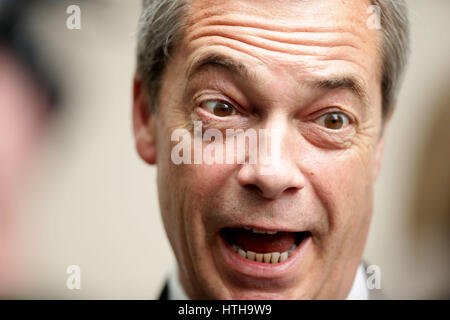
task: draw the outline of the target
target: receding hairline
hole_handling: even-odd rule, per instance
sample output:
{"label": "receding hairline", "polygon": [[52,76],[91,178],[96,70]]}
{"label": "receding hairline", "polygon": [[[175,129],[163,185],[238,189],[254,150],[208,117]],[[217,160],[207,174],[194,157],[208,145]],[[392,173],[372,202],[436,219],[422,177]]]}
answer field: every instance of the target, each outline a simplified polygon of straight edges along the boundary
{"label": "receding hairline", "polygon": [[[163,71],[167,66],[173,52],[173,48],[178,46],[185,35],[185,29],[187,25],[190,0],[143,0],[143,11],[139,20],[138,47],[138,60],[136,74],[140,76],[146,85],[151,98],[150,108],[156,112],[157,108]],[[406,4],[404,0],[369,0],[365,3],[379,8],[381,27],[378,31],[379,45],[378,55],[380,63],[379,74],[382,98],[382,114],[384,119],[394,109],[398,93],[403,77],[409,54],[409,23]]]}

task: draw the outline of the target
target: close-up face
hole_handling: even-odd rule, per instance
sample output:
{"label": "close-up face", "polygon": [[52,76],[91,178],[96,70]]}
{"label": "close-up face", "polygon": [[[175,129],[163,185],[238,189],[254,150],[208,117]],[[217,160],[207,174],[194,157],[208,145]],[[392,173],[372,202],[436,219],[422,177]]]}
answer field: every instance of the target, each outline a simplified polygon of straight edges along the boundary
{"label": "close-up face", "polygon": [[[157,164],[160,207],[165,229],[178,262],[181,283],[191,298],[237,299],[345,299],[351,288],[356,270],[361,261],[372,214],[373,186],[378,173],[384,138],[381,99],[381,74],[378,31],[367,26],[369,1],[248,1],[214,1],[196,0],[190,2],[186,13],[186,26],[163,75],[156,114],[139,124],[149,130],[136,130],[138,151],[147,162]],[[175,129],[187,129],[194,138],[194,121],[202,123],[202,129],[217,129],[225,135],[227,129],[263,129],[277,133],[270,136],[272,148],[271,171],[266,172],[262,163],[174,163],[171,152],[178,142],[170,138]],[[209,142],[203,142],[203,151]]]}

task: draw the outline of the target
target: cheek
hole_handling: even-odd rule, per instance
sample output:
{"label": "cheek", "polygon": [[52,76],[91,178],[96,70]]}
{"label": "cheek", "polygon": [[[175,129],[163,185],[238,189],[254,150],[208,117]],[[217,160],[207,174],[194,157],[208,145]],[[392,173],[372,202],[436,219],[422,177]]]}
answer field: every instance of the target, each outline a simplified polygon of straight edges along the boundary
{"label": "cheek", "polygon": [[[171,190],[176,190],[184,196],[188,202],[199,203],[206,201],[220,190],[228,178],[232,175],[236,168],[236,165],[230,164],[224,164],[226,156],[225,151],[225,145],[222,145],[222,157],[216,160],[221,164],[214,163],[208,165],[206,159],[214,148],[208,149],[210,143],[199,141],[194,141],[193,133],[184,126],[173,128],[173,126],[164,130],[158,129],[165,134],[159,135],[157,156],[158,167],[163,175],[164,183],[171,183]],[[180,131],[177,135],[173,135],[175,129]],[[195,146],[199,150],[196,157]]]}
{"label": "cheek", "polygon": [[371,153],[360,154],[354,150],[347,150],[335,155],[325,154],[317,155],[314,161],[310,163],[309,179],[319,200],[326,209],[328,213],[328,221],[330,230],[342,229],[349,227],[364,218],[370,210],[372,202],[372,170],[373,162]]}
{"label": "cheek", "polygon": [[184,242],[192,237],[203,237],[205,232],[203,228],[206,215],[213,208],[212,199],[219,195],[226,184],[228,179],[235,169],[235,165],[219,164],[215,164],[209,165],[204,163],[198,164],[194,164],[194,147],[192,135],[190,148],[182,149],[187,152],[191,163],[184,163],[176,164],[172,158],[172,151],[175,147],[180,145],[181,140],[171,141],[171,133],[170,129],[160,128],[158,132],[162,132],[165,134],[159,134],[158,139],[157,163],[158,165],[158,185],[161,209],[165,226],[167,230],[179,230]]}

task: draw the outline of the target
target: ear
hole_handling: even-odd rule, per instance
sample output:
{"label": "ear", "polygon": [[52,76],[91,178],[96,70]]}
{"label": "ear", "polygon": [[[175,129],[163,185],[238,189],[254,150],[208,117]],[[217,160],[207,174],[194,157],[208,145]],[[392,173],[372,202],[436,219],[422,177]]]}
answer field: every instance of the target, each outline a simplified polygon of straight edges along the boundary
{"label": "ear", "polygon": [[384,151],[385,142],[387,129],[390,122],[391,117],[391,113],[385,117],[384,123],[381,129],[382,130],[376,146],[375,153],[375,161],[373,175],[373,179],[376,180],[379,174],[381,167],[382,159]]}
{"label": "ear", "polygon": [[139,155],[143,160],[149,164],[156,164],[156,141],[155,118],[150,109],[149,100],[146,88],[139,76],[136,73],[133,82],[133,127],[136,144],[136,148]]}

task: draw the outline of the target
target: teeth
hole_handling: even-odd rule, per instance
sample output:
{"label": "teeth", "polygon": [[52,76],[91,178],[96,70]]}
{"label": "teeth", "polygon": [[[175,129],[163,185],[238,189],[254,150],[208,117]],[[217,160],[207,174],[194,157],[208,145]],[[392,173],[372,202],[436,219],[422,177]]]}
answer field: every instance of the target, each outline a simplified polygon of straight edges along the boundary
{"label": "teeth", "polygon": [[245,251],[240,248],[238,250],[238,254],[245,258],[247,257],[247,255]]}
{"label": "teeth", "polygon": [[256,261],[258,262],[262,262],[263,260],[263,254],[261,253],[257,253],[256,256]]}
{"label": "teeth", "polygon": [[[252,228],[254,229],[251,229],[253,233],[262,234],[267,234],[272,235],[277,233],[277,231],[268,231],[260,229]],[[249,228],[245,228],[243,229],[249,230]]]}
{"label": "teeth", "polygon": [[258,253],[251,251],[246,251],[241,248],[235,244],[232,245],[233,250],[243,257],[249,260],[259,262],[270,263],[274,264],[283,262],[289,258],[292,254],[296,246],[295,244],[288,250],[282,253],[278,252],[266,253]]}
{"label": "teeth", "polygon": [[251,251],[247,251],[247,259],[254,261],[256,257],[256,253]]}
{"label": "teeth", "polygon": [[272,255],[271,258],[271,262],[274,263],[278,263],[280,255],[280,253],[278,252],[274,252],[270,255]]}
{"label": "teeth", "polygon": [[262,233],[260,234],[265,233],[265,231],[261,229],[257,229],[253,228],[252,231],[254,233]]}

